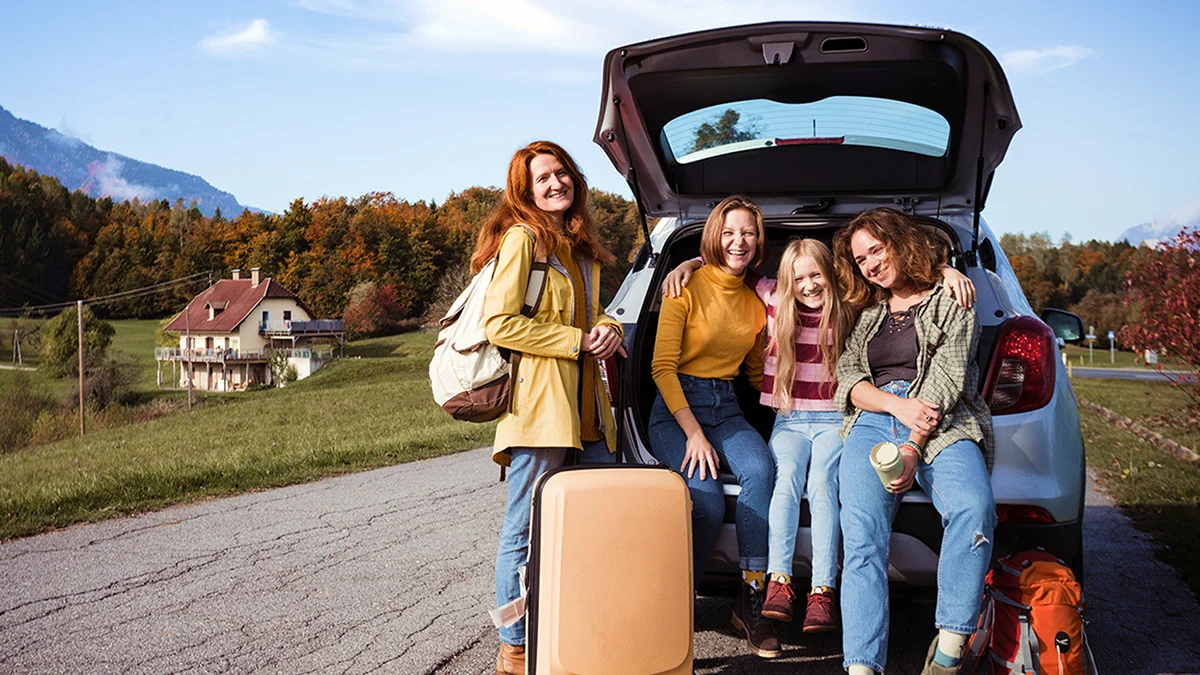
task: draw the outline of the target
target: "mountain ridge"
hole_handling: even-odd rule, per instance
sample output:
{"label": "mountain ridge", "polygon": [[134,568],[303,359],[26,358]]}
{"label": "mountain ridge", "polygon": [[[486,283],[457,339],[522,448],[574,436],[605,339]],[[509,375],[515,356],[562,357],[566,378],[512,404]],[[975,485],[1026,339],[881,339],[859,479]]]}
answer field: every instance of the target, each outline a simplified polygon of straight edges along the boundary
{"label": "mountain ridge", "polygon": [[136,199],[144,201],[166,199],[169,203],[182,198],[187,205],[194,201],[205,216],[212,216],[217,208],[227,216],[236,216],[246,209],[257,212],[262,210],[240,204],[233,194],[218,189],[199,176],[136,159],[114,152],[101,150],[81,140],[16,116],[0,105],[0,155],[8,161],[59,179],[68,190],[80,190],[92,197],[110,197],[119,201]]}
{"label": "mountain ridge", "polygon": [[1191,231],[1200,230],[1200,205],[1179,210],[1167,216],[1137,225],[1127,229],[1117,237],[1116,241],[1124,240],[1133,246],[1137,246],[1143,243],[1149,245],[1168,241],[1185,229]]}

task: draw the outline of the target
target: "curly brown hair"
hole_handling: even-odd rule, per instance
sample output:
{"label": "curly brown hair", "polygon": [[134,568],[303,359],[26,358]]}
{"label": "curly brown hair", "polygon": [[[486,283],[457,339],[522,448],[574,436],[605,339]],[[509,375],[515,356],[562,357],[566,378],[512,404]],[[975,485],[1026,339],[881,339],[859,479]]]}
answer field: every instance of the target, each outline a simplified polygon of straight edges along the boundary
{"label": "curly brown hair", "polygon": [[879,207],[862,212],[853,218],[848,225],[837,232],[834,238],[835,267],[844,296],[844,301],[852,307],[859,309],[882,301],[890,296],[890,291],[867,281],[855,261],[851,248],[851,239],[856,232],[864,230],[883,243],[903,282],[914,286],[919,290],[927,290],[937,285],[941,278],[938,269],[938,252],[927,237],[907,216],[891,208]]}

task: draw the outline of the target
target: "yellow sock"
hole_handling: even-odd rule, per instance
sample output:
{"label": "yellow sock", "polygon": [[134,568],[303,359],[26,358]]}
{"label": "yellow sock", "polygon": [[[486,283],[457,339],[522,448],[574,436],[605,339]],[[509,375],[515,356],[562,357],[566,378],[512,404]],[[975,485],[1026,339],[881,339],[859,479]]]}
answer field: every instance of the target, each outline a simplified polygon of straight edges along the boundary
{"label": "yellow sock", "polygon": [[763,587],[764,584],[765,570],[743,570],[742,574],[744,582],[755,589],[759,589]]}
{"label": "yellow sock", "polygon": [[810,589],[812,594],[820,594],[824,595],[832,592],[833,588],[826,586],[814,586]]}
{"label": "yellow sock", "polygon": [[791,583],[792,580],[790,575],[779,573],[772,573],[771,578],[778,583],[786,585]]}

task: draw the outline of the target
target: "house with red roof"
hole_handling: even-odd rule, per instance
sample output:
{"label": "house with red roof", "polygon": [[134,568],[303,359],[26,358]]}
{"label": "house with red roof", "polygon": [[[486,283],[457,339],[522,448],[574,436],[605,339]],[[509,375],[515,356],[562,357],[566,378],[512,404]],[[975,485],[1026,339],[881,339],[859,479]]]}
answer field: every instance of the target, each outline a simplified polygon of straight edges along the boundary
{"label": "house with red roof", "polygon": [[[179,333],[180,347],[156,347],[159,386],[163,384],[165,364],[171,364],[171,381],[182,387],[187,387],[190,378],[192,388],[213,391],[239,391],[253,385],[275,384],[270,365],[271,354],[282,352],[298,379],[303,379],[333,359],[335,343],[339,351],[344,342],[344,328],[342,320],[317,320],[296,294],[271,278],[262,278],[260,268],[252,268],[249,278],[242,278],[239,270],[232,270],[232,278],[219,280],[192,299],[184,310],[167,325],[166,330]],[[314,349],[319,344],[329,348]]]}

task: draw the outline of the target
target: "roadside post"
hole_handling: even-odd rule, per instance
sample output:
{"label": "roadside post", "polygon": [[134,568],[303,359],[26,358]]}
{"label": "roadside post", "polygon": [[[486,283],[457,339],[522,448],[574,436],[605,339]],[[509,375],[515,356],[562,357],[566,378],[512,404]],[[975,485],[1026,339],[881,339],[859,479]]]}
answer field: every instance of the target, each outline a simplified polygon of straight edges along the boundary
{"label": "roadside post", "polygon": [[1097,337],[1095,333],[1094,326],[1089,326],[1088,334],[1084,336],[1088,343],[1089,350],[1088,361],[1089,365],[1093,365],[1093,347]]}
{"label": "roadside post", "polygon": [[1115,334],[1113,330],[1107,331],[1107,336],[1110,343],[1110,362],[1115,365]]}

